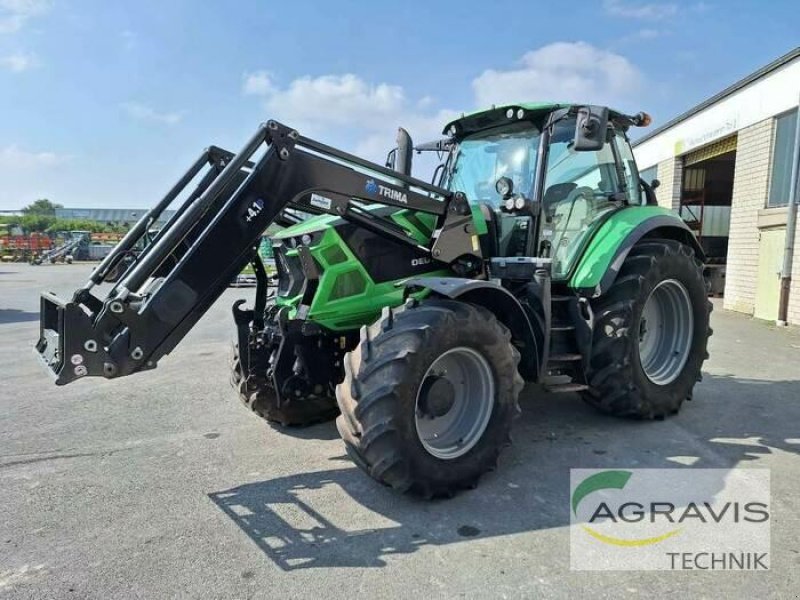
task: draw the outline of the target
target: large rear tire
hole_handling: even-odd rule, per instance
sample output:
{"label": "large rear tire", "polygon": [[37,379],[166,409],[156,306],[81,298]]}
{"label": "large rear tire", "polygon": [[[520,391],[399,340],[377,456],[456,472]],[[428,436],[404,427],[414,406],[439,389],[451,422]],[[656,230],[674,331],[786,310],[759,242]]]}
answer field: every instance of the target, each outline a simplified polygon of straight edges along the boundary
{"label": "large rear tire", "polygon": [[603,412],[614,415],[644,419],[660,419],[678,412],[683,402],[692,398],[694,385],[701,380],[701,366],[708,356],[707,341],[712,332],[709,326],[709,316],[712,306],[707,298],[701,263],[689,246],[673,240],[654,239],[641,242],[632,248],[610,290],[592,303],[595,316],[594,336],[588,372],[589,390],[583,393],[584,399]]}
{"label": "large rear tire", "polygon": [[333,396],[316,396],[294,398],[278,405],[277,397],[273,388],[267,381],[266,376],[260,377],[252,376],[244,378],[239,357],[238,344],[234,344],[231,365],[231,384],[235,388],[242,403],[258,416],[271,423],[286,426],[301,427],[332,420],[340,413]]}
{"label": "large rear tire", "polygon": [[517,371],[520,355],[512,345],[509,331],[486,308],[452,300],[431,299],[421,303],[411,300],[399,309],[384,309],[382,316],[374,325],[362,328],[359,346],[344,356],[345,379],[335,390],[342,415],[337,420],[337,427],[354,462],[376,480],[402,492],[408,491],[426,497],[451,496],[459,490],[474,487],[482,474],[495,468],[500,450],[510,444],[511,421],[519,412],[517,399],[524,382]]}

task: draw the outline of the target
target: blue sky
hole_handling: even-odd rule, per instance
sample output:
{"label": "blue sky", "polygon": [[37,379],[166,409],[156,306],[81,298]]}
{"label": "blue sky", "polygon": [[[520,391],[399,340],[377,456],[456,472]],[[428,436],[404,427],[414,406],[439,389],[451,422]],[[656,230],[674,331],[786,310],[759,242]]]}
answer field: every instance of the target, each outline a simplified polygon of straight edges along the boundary
{"label": "blue sky", "polygon": [[321,140],[379,160],[392,145],[397,125],[405,125],[417,141],[433,138],[449,116],[493,102],[554,99],[609,103],[623,110],[650,112],[658,125],[798,45],[800,19],[794,2],[604,0],[584,3],[493,0],[374,2],[356,0],[279,2],[239,0],[235,3],[181,0],[0,0],[0,209],[18,208],[42,196],[69,206],[143,207],[155,202],[205,146],[213,143],[236,150],[263,119],[277,118]]}

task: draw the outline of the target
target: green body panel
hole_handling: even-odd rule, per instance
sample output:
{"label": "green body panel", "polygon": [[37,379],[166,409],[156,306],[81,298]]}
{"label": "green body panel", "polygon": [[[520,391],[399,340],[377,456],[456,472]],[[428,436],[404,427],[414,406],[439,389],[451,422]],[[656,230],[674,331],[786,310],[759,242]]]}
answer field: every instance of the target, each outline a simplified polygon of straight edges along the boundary
{"label": "green body panel", "polygon": [[667,216],[674,219],[676,227],[686,230],[683,220],[672,210],[656,206],[630,206],[616,212],[600,225],[596,233],[592,236],[579,261],[568,283],[569,287],[576,289],[595,288],[608,270],[619,248],[623,244],[630,233],[641,224],[651,218]]}
{"label": "green body panel", "polygon": [[[282,240],[300,235],[323,231],[322,235],[309,249],[322,271],[316,292],[305,318],[333,331],[344,331],[373,323],[379,316],[382,309],[387,306],[398,306],[404,302],[404,279],[379,283],[375,283],[366,270],[341,237],[333,224],[339,218],[331,216],[318,216],[284,230],[272,237],[277,240]],[[410,235],[422,243],[428,240],[435,224],[435,218],[430,215],[401,210],[392,215],[393,220],[408,231]],[[289,319],[295,319],[301,296],[292,297],[276,297],[276,305],[289,307]],[[436,263],[431,263],[432,271],[425,276],[441,276],[450,273],[446,269],[436,268]],[[287,249],[287,257],[298,255],[296,249]],[[424,292],[414,296],[423,297]]]}
{"label": "green body panel", "polygon": [[488,234],[488,227],[485,216],[481,210],[480,206],[476,204],[471,204],[470,206],[472,214],[475,227],[475,232],[478,236]]}

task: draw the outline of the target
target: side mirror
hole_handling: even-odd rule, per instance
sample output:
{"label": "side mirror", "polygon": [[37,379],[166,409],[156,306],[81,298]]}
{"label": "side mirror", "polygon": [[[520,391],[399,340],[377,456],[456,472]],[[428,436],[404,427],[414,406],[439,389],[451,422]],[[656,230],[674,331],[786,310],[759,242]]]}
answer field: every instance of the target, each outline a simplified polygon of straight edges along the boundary
{"label": "side mirror", "polygon": [[658,188],[661,184],[660,180],[656,179],[653,179],[650,183],[650,187],[654,190]]}
{"label": "side mirror", "polygon": [[578,108],[573,149],[576,151],[598,151],[602,149],[605,143],[606,139],[609,116],[607,107],[595,106],[587,106]]}

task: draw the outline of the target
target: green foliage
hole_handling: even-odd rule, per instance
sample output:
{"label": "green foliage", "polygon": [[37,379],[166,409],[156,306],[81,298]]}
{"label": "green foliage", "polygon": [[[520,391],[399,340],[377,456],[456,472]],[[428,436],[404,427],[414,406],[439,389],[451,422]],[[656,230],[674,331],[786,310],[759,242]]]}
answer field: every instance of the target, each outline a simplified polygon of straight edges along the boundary
{"label": "green foliage", "polygon": [[54,233],[60,231],[84,230],[94,233],[125,233],[130,228],[125,224],[96,222],[91,220],[77,219],[59,219],[52,215],[29,213],[19,216],[6,216],[0,217],[0,221],[9,228],[19,227],[27,233]]}
{"label": "green foliage", "polygon": [[21,209],[24,215],[55,216],[56,208],[62,208],[62,205],[54,203],[47,199],[38,199],[31,204]]}

